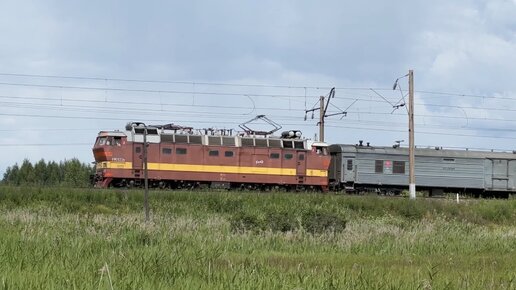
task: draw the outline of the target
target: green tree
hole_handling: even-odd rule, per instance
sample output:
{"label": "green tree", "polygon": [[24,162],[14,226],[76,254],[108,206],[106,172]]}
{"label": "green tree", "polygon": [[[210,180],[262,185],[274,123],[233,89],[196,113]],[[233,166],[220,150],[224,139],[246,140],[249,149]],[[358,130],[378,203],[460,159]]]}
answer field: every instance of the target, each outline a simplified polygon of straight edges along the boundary
{"label": "green tree", "polygon": [[20,185],[25,185],[32,184],[35,182],[34,169],[32,163],[27,159],[25,159],[20,167],[18,176],[19,176],[18,180]]}
{"label": "green tree", "polygon": [[41,185],[47,185],[48,183],[48,175],[47,166],[43,158],[39,162],[34,165],[34,175],[35,183]]}
{"label": "green tree", "polygon": [[54,161],[50,162],[49,161],[46,168],[47,170],[47,184],[52,186],[57,185],[58,185],[63,181],[62,176],[59,165]]}

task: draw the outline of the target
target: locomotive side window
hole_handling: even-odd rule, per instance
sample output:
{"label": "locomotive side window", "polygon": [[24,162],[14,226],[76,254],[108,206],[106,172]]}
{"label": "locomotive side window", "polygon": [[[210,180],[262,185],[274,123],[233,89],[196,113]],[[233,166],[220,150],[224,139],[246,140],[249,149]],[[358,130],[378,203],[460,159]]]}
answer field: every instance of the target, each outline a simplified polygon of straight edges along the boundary
{"label": "locomotive side window", "polygon": [[353,170],[353,160],[349,159],[347,161],[347,170]]}
{"label": "locomotive side window", "polygon": [[172,149],[170,148],[163,148],[162,151],[163,154],[167,154],[168,155],[172,154]]}
{"label": "locomotive side window", "polygon": [[288,153],[284,155],[284,158],[288,160],[292,159],[293,158],[293,154]]}
{"label": "locomotive side window", "polygon": [[187,154],[187,149],[185,148],[176,148],[176,154],[180,155],[184,155]]}
{"label": "locomotive side window", "polygon": [[219,156],[219,151],[217,150],[210,150],[209,152],[209,156],[210,156],[214,157]]}
{"label": "locomotive side window", "polygon": [[383,173],[383,160],[375,160],[375,173]]}
{"label": "locomotive side window", "polygon": [[271,159],[279,159],[280,158],[280,154],[278,153],[271,153],[270,156]]}
{"label": "locomotive side window", "polygon": [[405,174],[405,162],[403,161],[393,161],[393,173],[396,174]]}
{"label": "locomotive side window", "polygon": [[324,155],[324,156],[328,154],[328,151],[326,147],[314,146],[313,148],[312,146],[312,151],[316,153],[318,155]]}
{"label": "locomotive side window", "polygon": [[225,151],[225,157],[233,157],[234,156],[234,152],[232,151]]}

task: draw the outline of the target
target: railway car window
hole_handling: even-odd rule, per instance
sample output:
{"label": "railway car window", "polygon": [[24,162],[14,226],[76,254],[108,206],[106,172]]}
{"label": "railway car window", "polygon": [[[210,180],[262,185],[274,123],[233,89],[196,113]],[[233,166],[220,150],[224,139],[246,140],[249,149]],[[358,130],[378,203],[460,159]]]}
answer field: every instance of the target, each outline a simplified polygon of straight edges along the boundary
{"label": "railway car window", "polygon": [[217,150],[210,150],[209,152],[209,156],[213,156],[214,157],[219,156],[219,151]]}
{"label": "railway car window", "polygon": [[375,173],[383,173],[383,160],[375,160]]}
{"label": "railway car window", "polygon": [[234,152],[232,151],[225,151],[225,157],[233,157],[234,156]]}
{"label": "railway car window", "polygon": [[143,148],[140,147],[136,147],[135,150],[136,153],[141,153],[141,149]]}
{"label": "railway car window", "polygon": [[405,172],[405,162],[403,161],[393,161],[393,173],[396,174],[404,174]]}
{"label": "railway car window", "polygon": [[284,155],[285,159],[289,160],[293,158],[293,154],[288,153]]}
{"label": "railway car window", "polygon": [[299,155],[299,160],[304,160],[304,154],[300,154],[302,155]]}
{"label": "railway car window", "polygon": [[349,159],[348,161],[347,159],[347,170],[353,170],[353,160]]}
{"label": "railway car window", "polygon": [[278,153],[271,153],[270,156],[271,159],[279,159],[280,158],[280,154]]}
{"label": "railway car window", "polygon": [[176,154],[180,155],[184,155],[187,154],[187,149],[185,148],[176,148]]}
{"label": "railway car window", "polygon": [[453,158],[443,158],[443,162],[450,163],[455,163],[455,159]]}
{"label": "railway car window", "polygon": [[163,148],[162,151],[163,154],[167,154],[168,155],[172,154],[172,149],[170,148]]}

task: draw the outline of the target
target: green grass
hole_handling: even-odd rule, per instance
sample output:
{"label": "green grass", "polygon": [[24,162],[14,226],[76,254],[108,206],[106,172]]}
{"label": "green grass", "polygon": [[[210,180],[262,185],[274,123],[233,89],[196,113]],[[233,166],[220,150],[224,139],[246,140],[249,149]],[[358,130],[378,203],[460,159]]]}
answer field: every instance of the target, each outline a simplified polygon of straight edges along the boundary
{"label": "green grass", "polygon": [[145,224],[143,212],[143,195],[141,191],[0,187],[0,289],[112,289],[156,289],[516,289],[516,200],[468,200],[458,204],[451,200],[409,200],[401,198],[274,193],[234,192],[151,191],[151,221]]}

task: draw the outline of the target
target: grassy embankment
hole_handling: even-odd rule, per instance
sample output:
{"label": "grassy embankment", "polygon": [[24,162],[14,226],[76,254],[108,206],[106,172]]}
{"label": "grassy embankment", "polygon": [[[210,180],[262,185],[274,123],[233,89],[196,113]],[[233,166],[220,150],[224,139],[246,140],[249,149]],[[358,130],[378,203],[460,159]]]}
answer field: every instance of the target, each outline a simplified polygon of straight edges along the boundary
{"label": "grassy embankment", "polygon": [[224,192],[151,192],[151,223],[145,224],[143,217],[141,191],[18,188],[0,187],[0,289],[68,289],[72,288],[103,289],[258,289],[516,289],[516,200],[469,200],[458,205],[450,200],[424,200],[388,199],[372,197],[298,194],[276,194]]}

